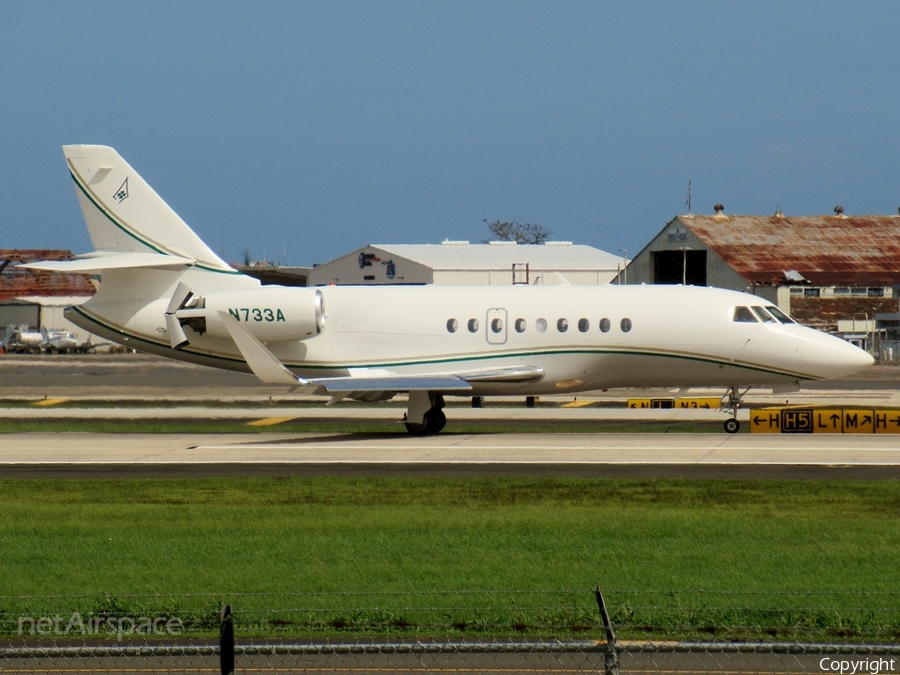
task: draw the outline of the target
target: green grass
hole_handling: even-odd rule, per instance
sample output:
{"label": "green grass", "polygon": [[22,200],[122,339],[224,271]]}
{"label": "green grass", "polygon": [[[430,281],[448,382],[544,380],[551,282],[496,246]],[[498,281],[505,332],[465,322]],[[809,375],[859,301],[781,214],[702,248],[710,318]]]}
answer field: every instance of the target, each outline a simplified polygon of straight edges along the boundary
{"label": "green grass", "polygon": [[232,602],[245,632],[305,634],[318,631],[389,632],[439,624],[449,631],[529,631],[533,633],[596,630],[597,614],[591,588],[604,589],[622,635],[690,635],[722,632],[732,637],[817,631],[846,636],[875,635],[900,637],[900,597],[896,586],[900,563],[900,491],[895,481],[861,482],[518,479],[354,479],[324,478],[151,480],[0,480],[0,620],[9,632],[16,616],[79,612],[138,614],[152,612],[188,617],[194,630],[208,630],[221,603]]}

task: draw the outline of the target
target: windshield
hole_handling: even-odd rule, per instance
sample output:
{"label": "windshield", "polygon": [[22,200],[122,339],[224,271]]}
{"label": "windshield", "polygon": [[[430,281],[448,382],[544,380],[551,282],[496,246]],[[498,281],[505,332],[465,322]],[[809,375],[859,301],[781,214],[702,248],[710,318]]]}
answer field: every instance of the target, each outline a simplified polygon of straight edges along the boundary
{"label": "windshield", "polygon": [[778,308],[774,306],[766,306],[766,310],[780,321],[785,324],[789,324],[796,323],[791,317]]}

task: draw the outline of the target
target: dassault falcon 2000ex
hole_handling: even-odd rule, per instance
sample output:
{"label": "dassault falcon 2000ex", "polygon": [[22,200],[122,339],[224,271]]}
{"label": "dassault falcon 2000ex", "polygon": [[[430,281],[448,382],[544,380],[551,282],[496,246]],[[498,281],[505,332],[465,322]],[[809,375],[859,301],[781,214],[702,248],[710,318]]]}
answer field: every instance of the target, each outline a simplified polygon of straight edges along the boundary
{"label": "dassault falcon 2000ex", "polygon": [[[500,287],[382,286],[285,287],[262,284],[221,260],[111,147],[73,144],[63,150],[95,251],[70,261],[31,263],[28,268],[100,275],[99,289],[91,300],[67,311],[71,321],[97,335],[148,352],[203,365],[255,373],[261,381],[292,386],[313,385],[333,399],[385,400],[397,393],[409,393],[405,424],[411,434],[437,433],[445,426],[444,395],[545,395],[624,387],[724,387],[727,406],[736,411],[743,388],[763,385],[786,391],[798,388],[800,381],[839,378],[871,365],[874,360],[865,352],[840,339],[795,323],[789,316],[757,296],[709,287],[613,285],[597,286],[512,286]],[[728,432],[738,431],[736,415],[725,422]]]}

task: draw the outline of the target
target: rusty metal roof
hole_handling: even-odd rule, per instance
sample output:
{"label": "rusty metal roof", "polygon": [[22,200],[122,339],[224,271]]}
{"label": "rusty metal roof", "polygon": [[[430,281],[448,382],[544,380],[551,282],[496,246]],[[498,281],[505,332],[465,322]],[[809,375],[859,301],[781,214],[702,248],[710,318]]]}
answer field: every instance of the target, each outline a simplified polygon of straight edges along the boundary
{"label": "rusty metal roof", "polygon": [[817,286],[889,286],[900,283],[900,216],[811,216],[795,217],[778,215],[769,217],[716,215],[712,216],[682,216],[675,219],[694,233],[713,251],[750,282],[759,285],[777,285],[792,283],[789,272],[796,271],[811,284]]}
{"label": "rusty metal roof", "polygon": [[0,266],[9,261],[0,274],[0,302],[16,298],[28,296],[53,297],[91,297],[95,292],[95,287],[91,284],[89,275],[81,274],[66,274],[54,272],[31,270],[15,267],[21,263],[57,260],[70,260],[74,258],[71,252],[66,250],[8,250],[0,249]]}

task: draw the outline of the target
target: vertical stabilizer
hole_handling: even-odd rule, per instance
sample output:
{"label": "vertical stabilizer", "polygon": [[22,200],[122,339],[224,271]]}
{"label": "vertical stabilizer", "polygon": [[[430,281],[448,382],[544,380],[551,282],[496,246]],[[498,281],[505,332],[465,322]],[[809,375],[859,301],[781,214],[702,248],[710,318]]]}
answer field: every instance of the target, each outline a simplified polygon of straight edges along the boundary
{"label": "vertical stabilizer", "polygon": [[63,149],[76,189],[92,242],[97,252],[110,253],[154,252],[194,260],[198,267],[219,271],[235,271],[215,254],[116,151],[110,147],[93,145],[66,145]]}

